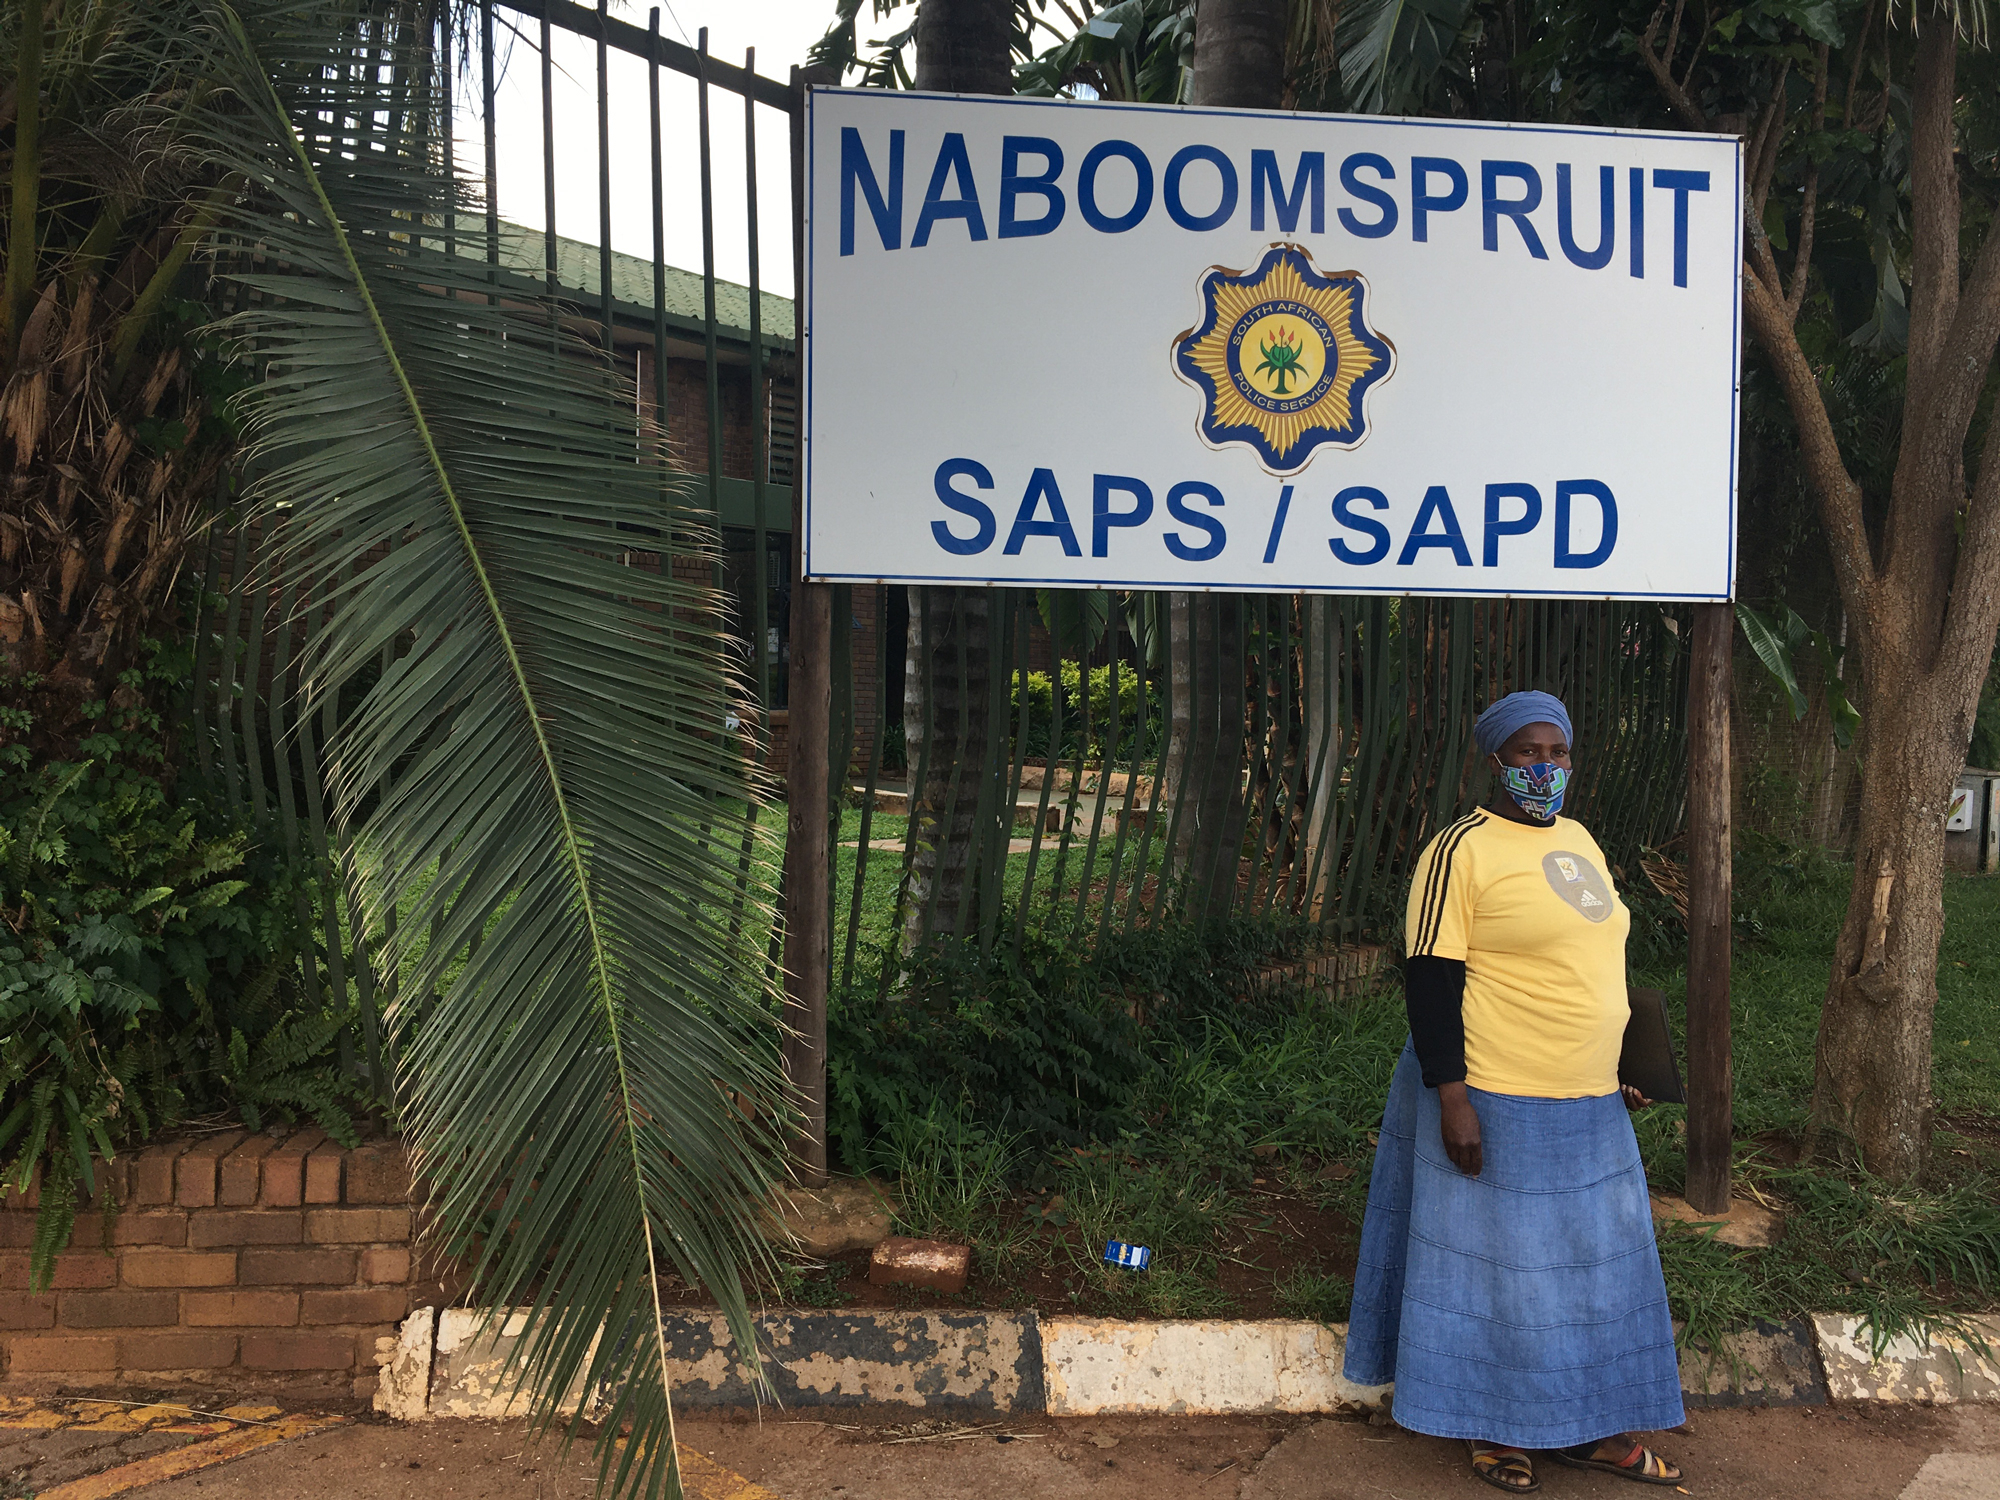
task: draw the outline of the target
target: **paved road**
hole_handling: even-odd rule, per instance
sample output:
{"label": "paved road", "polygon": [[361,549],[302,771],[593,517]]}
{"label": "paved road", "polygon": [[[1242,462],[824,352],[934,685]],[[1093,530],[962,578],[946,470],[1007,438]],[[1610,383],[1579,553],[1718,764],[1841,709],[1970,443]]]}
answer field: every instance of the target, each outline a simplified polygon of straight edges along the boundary
{"label": "paved road", "polygon": [[[682,1421],[682,1445],[714,1460],[691,1488],[700,1500],[1056,1500],[1476,1500],[1494,1492],[1470,1478],[1458,1446],[1360,1422],[1303,1418],[1030,1419],[971,1430],[959,1423],[913,1423],[909,1411],[885,1411],[814,1420],[785,1415]],[[1744,1500],[2000,1500],[2000,1406],[1934,1409],[1786,1410],[1697,1414],[1686,1432],[1663,1437],[1659,1444],[1687,1467],[1689,1494]],[[589,1454],[581,1446],[566,1457],[530,1439],[522,1423],[445,1422],[424,1426],[386,1425],[364,1418],[142,1488],[143,1500],[583,1500],[592,1490]],[[1644,1492],[1614,1479],[1550,1468],[1540,1494],[1555,1500],[1637,1497]],[[30,1440],[53,1459],[62,1433],[0,1432],[0,1475]],[[74,1454],[64,1477],[90,1466]],[[5,1487],[7,1499],[33,1489]]]}

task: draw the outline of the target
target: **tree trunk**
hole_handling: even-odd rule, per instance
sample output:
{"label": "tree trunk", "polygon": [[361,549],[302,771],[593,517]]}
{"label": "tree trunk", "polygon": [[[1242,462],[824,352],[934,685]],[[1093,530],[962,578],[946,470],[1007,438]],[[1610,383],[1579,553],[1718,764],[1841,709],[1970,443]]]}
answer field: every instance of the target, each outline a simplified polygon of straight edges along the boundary
{"label": "tree trunk", "polygon": [[[1871,1171],[1897,1180],[1915,1177],[1925,1165],[1930,1127],[1931,1034],[1943,913],[1943,821],[1951,785],[1968,746],[1979,689],[2000,623],[2000,443],[1989,426],[1975,484],[1967,486],[1963,451],[2000,339],[2000,235],[1987,228],[1968,277],[1956,143],[1958,38],[1947,15],[1933,10],[1920,33],[1910,99],[1910,322],[1900,449],[1879,542],[1867,526],[1860,487],[1845,463],[1812,365],[1798,344],[1789,303],[1768,246],[1754,240],[1743,280],[1744,317],[1795,417],[1801,459],[1819,505],[1867,700],[1860,738],[1860,822],[1850,906],[1835,950],[1817,1046],[1811,1134],[1847,1134]],[[1802,254],[1792,273],[1795,288],[1807,271]]]}
{"label": "tree trunk", "polygon": [[1925,1165],[1931,1131],[1932,1022],[1937,998],[1936,970],[1943,927],[1943,830],[1949,795],[1968,745],[1980,684],[1975,674],[1953,682],[1937,671],[1922,672],[1878,636],[1874,660],[1865,664],[1873,710],[1864,716],[1860,737],[1861,794],[1853,889],[1836,950],[1817,1041],[1811,1130],[1819,1141],[1830,1135],[1851,1141],[1869,1171],[1894,1180],[1912,1179]]}
{"label": "tree trunk", "polygon": [[[918,945],[929,921],[939,931],[954,929],[972,893],[968,883],[973,828],[988,745],[988,692],[990,681],[990,590],[979,588],[911,588],[903,708],[912,797],[911,816],[921,820],[902,935],[905,952]],[[916,88],[936,92],[1012,94],[1012,0],[924,0],[916,18]],[[926,766],[922,786],[915,784],[920,764]]]}

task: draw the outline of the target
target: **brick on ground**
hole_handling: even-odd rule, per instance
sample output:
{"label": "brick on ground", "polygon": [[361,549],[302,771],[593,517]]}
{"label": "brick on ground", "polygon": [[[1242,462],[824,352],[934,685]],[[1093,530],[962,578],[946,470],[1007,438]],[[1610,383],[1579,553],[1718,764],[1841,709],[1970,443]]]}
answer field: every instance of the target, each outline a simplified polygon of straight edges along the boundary
{"label": "brick on ground", "polygon": [[969,1247],[893,1236],[882,1240],[872,1253],[868,1278],[871,1283],[882,1285],[909,1285],[950,1293],[963,1291],[969,1272]]}

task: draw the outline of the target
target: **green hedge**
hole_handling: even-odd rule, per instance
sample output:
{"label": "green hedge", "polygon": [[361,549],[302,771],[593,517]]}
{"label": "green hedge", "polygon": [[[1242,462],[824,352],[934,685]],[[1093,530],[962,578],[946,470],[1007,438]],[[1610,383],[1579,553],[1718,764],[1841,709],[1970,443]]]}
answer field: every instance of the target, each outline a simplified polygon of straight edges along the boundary
{"label": "green hedge", "polygon": [[[1138,671],[1122,663],[1118,669],[1115,751],[1111,751],[1114,726],[1112,668],[1108,665],[1090,668],[1088,705],[1083,700],[1081,667],[1073,661],[1060,662],[1062,689],[1062,736],[1053,753],[1060,758],[1074,758],[1080,745],[1087,760],[1103,760],[1109,750],[1121,764],[1157,754],[1163,729],[1163,693],[1159,683],[1149,680],[1142,707]],[[1049,757],[1055,716],[1054,681],[1049,673],[1029,672],[1024,687],[1019,673],[1010,681],[1010,735],[1023,737],[1023,701],[1026,697],[1026,754],[1036,757]]]}

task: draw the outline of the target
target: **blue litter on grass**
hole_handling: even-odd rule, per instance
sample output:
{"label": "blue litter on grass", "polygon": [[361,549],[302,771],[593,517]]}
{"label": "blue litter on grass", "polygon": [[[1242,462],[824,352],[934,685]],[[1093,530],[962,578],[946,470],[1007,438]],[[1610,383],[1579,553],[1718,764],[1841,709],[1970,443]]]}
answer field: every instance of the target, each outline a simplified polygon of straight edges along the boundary
{"label": "blue litter on grass", "polygon": [[1108,1264],[1136,1270],[1143,1270],[1149,1267],[1152,1256],[1151,1248],[1117,1241],[1107,1242],[1102,1259]]}

